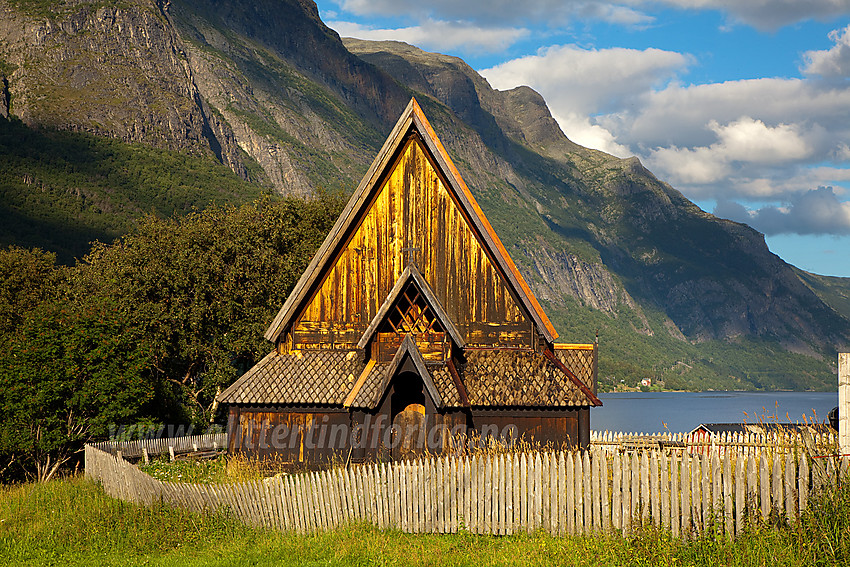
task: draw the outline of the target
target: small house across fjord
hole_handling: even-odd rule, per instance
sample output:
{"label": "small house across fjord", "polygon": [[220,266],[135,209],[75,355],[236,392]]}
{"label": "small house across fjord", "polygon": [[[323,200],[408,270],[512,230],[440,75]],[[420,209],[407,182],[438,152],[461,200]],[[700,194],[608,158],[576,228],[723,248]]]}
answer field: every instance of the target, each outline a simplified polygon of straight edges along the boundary
{"label": "small house across fjord", "polygon": [[602,405],[596,395],[597,344],[557,344],[555,330],[483,213],[416,102],[412,99],[341,215],[266,332],[275,349],[217,397],[229,407],[228,450],[315,466],[335,458],[354,461],[407,457],[423,451],[438,453],[452,451],[461,440],[497,437],[582,447],[589,445],[591,407]]}

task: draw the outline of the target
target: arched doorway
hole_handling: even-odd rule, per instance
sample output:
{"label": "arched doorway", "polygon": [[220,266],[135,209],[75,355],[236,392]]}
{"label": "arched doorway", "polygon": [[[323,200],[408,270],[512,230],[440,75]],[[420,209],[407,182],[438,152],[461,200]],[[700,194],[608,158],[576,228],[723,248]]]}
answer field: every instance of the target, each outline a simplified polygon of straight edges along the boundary
{"label": "arched doorway", "polygon": [[422,380],[416,373],[407,371],[397,375],[393,382],[393,391],[390,399],[392,420],[392,459],[402,459],[415,456],[422,453],[426,446],[426,428],[425,393]]}

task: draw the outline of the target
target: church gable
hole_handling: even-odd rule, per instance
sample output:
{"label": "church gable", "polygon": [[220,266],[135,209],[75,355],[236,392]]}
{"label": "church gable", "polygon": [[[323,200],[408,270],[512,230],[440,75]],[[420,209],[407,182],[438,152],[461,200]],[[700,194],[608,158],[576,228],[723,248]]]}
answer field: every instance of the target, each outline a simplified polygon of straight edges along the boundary
{"label": "church gable", "polygon": [[414,133],[408,136],[361,218],[295,322],[292,339],[296,348],[326,347],[353,348],[408,264],[416,265],[450,319],[455,323],[466,343],[472,346],[532,347],[534,327],[507,284],[493,257],[471,225],[469,217],[448,189],[445,178],[437,169],[421,137]]}
{"label": "church gable", "polygon": [[371,347],[371,358],[382,362],[392,358],[403,340],[408,335],[414,336],[417,346],[425,357],[431,361],[443,362],[451,355],[452,344],[458,348],[463,348],[466,344],[459,331],[414,264],[409,263],[356,345],[358,349],[366,349]]}
{"label": "church gable", "polygon": [[[412,100],[334,226],[266,332],[276,349],[216,398],[230,407],[228,449],[257,448],[296,463],[402,458],[426,449],[420,433],[428,431],[428,450],[456,451],[458,442],[510,425],[518,438],[556,445],[589,446],[590,408],[602,404],[595,395],[598,361],[596,344],[554,344],[557,335],[414,100]],[[283,444],[268,448],[262,443],[271,428],[290,431]],[[343,437],[328,435],[328,443],[322,444],[324,430],[343,432]]]}

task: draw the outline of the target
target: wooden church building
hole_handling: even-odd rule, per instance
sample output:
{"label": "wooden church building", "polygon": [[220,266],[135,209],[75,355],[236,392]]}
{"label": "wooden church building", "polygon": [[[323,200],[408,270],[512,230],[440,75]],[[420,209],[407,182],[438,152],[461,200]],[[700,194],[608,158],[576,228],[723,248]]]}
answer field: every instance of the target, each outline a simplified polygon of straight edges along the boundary
{"label": "wooden church building", "polygon": [[473,197],[415,100],[411,101],[338,220],[266,332],[275,349],[217,397],[229,407],[228,450],[310,464],[335,458],[355,461],[374,458],[401,458],[420,451],[456,451],[461,443],[521,440],[586,447],[589,441],[589,410],[601,404],[596,395],[597,344],[558,344],[557,333]]}

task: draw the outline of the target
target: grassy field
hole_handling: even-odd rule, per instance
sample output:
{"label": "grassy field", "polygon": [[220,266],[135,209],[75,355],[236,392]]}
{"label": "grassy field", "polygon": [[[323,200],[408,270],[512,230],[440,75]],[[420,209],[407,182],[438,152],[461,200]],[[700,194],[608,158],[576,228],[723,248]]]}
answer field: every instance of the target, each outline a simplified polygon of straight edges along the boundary
{"label": "grassy field", "polygon": [[790,527],[751,526],[747,534],[733,541],[723,537],[706,536],[686,542],[670,538],[664,533],[649,528],[632,537],[606,536],[556,538],[540,533],[507,537],[476,536],[466,533],[447,535],[413,535],[392,531],[382,532],[369,526],[355,525],[324,534],[305,536],[247,528],[223,514],[199,516],[164,507],[148,509],[110,498],[97,486],[79,477],[39,485],[27,484],[0,488],[0,565],[235,565],[565,565],[688,565],[723,566],[843,565],[850,561],[850,489],[819,500],[801,524]]}

